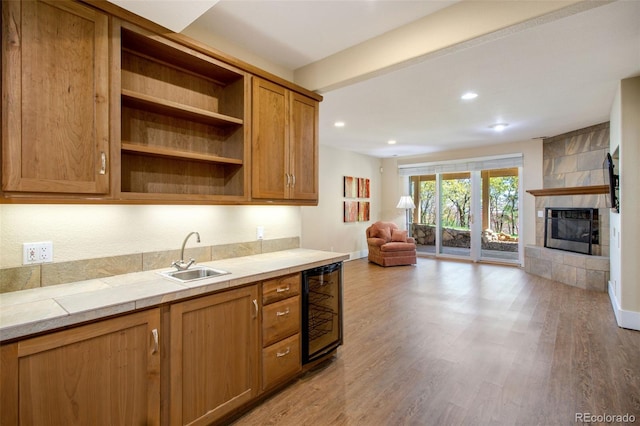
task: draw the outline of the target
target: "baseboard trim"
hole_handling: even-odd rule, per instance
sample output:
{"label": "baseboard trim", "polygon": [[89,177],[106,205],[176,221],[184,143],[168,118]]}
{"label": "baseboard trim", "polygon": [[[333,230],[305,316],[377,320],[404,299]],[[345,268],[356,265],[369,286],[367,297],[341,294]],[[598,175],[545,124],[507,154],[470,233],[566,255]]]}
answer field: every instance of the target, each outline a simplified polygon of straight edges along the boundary
{"label": "baseboard trim", "polygon": [[366,258],[368,255],[368,250],[364,250],[362,251],[358,251],[349,253],[350,258],[347,260],[356,260],[362,258]]}
{"label": "baseboard trim", "polygon": [[619,302],[615,294],[611,281],[609,281],[608,287],[608,291],[616,321],[619,327],[640,331],[640,312],[630,311],[625,310],[621,309]]}

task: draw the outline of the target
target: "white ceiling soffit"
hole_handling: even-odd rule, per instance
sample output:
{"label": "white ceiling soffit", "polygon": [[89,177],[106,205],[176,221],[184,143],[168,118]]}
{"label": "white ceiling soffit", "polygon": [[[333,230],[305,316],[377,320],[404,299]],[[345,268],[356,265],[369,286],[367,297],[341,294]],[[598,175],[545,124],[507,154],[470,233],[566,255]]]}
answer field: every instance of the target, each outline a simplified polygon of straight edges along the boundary
{"label": "white ceiling soffit", "polygon": [[461,0],[416,1],[394,0],[350,0],[223,0],[193,23],[192,29],[206,29],[225,39],[230,40],[255,54],[269,59],[278,65],[293,70],[324,58],[404,25],[456,3]]}
{"label": "white ceiling soffit", "polygon": [[220,0],[164,0],[160,1],[156,0],[107,0],[120,7],[167,28],[175,32],[180,32],[217,3]]}

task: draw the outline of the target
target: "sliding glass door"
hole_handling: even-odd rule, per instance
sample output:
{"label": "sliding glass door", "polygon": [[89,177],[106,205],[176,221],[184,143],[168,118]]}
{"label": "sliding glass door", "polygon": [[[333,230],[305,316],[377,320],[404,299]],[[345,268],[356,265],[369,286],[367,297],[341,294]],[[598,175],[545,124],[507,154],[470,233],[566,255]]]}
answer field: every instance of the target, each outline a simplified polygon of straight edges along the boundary
{"label": "sliding glass door", "polygon": [[512,167],[448,173],[439,173],[410,177],[411,189],[416,207],[413,214],[412,234],[418,243],[418,252],[445,257],[467,258],[476,261],[482,260],[512,263],[520,262],[519,243],[519,206],[520,202],[519,167]]}
{"label": "sliding glass door", "polygon": [[417,241],[418,251],[425,253],[432,254],[436,254],[436,234],[437,230],[438,194],[437,188],[436,175],[415,176],[411,177],[411,189],[416,207],[413,212],[412,235]]}
{"label": "sliding glass door", "polygon": [[439,178],[439,205],[440,209],[439,220],[439,233],[440,238],[439,253],[443,254],[468,257],[471,255],[472,241],[471,235],[472,199],[471,172],[444,174]]}
{"label": "sliding glass door", "polygon": [[481,174],[482,197],[481,206],[482,228],[480,258],[503,261],[517,262],[519,257],[519,183],[518,168],[483,170]]}

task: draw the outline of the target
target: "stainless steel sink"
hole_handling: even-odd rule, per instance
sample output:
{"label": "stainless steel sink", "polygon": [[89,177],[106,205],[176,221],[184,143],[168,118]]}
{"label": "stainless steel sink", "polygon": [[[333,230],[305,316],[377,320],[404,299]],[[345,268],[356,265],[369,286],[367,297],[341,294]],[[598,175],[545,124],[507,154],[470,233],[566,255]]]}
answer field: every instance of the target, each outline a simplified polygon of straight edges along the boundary
{"label": "stainless steel sink", "polygon": [[168,278],[176,280],[180,282],[189,282],[229,274],[229,272],[208,267],[204,266],[198,266],[184,270],[173,270],[161,272],[160,274]]}

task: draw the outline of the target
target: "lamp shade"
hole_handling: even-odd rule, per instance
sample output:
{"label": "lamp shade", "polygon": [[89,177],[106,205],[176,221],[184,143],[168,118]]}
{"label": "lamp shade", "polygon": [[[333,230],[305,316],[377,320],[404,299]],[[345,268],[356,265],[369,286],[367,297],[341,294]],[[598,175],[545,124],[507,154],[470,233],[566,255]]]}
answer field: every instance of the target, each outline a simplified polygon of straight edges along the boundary
{"label": "lamp shade", "polygon": [[413,201],[411,196],[401,196],[401,197],[396,207],[400,209],[411,209],[415,208],[415,205]]}

